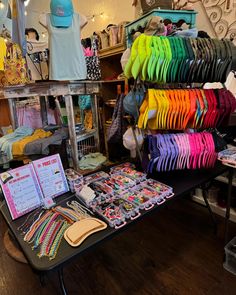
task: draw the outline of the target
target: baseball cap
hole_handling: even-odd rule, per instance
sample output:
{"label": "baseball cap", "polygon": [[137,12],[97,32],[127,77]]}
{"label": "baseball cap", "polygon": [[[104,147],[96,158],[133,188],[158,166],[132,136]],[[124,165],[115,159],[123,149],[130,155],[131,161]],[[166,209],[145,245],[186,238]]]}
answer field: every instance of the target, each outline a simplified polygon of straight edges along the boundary
{"label": "baseball cap", "polygon": [[70,27],[72,23],[73,14],[74,10],[73,9],[73,5],[71,0],[51,0],[50,7],[51,12],[50,17],[51,22],[52,26],[57,27]]}

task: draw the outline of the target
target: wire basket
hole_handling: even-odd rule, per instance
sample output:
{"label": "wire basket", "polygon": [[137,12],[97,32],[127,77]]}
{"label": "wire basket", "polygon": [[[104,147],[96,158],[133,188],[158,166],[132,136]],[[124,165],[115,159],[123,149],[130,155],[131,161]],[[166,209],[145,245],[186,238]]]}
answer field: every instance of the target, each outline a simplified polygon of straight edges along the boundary
{"label": "wire basket", "polygon": [[78,149],[79,159],[80,159],[85,155],[90,154],[88,153],[93,153],[97,151],[98,151],[98,147],[96,143],[96,140],[94,135],[93,135],[89,137],[80,141],[78,141]]}

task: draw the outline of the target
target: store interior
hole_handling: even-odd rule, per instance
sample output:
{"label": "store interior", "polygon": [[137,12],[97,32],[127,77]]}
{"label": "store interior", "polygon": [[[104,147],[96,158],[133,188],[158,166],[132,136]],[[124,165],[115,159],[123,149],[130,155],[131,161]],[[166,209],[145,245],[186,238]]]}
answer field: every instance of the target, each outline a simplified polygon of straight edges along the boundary
{"label": "store interior", "polygon": [[165,295],[178,294],[235,295],[236,271],[236,48],[235,1],[121,0],[88,1],[68,0],[0,0],[0,261],[0,295],[58,294]]}

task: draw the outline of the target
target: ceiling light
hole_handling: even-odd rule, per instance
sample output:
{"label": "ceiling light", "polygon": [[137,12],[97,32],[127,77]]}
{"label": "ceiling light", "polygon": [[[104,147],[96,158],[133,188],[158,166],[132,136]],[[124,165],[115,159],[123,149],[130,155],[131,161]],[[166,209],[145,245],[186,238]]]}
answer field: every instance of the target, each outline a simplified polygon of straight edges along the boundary
{"label": "ceiling light", "polygon": [[0,0],[0,8],[1,10],[4,9],[5,6],[3,2]]}
{"label": "ceiling light", "polygon": [[30,1],[31,0],[26,0],[24,3],[25,6],[29,6],[28,5]]}

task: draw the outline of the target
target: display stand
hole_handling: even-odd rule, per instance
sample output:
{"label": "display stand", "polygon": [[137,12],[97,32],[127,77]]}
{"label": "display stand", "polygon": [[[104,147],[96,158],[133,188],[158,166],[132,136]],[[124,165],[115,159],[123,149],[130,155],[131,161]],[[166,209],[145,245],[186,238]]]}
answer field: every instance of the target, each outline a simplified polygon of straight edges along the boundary
{"label": "display stand", "polygon": [[[13,221],[12,220],[5,202],[0,203],[0,210],[9,228],[19,244],[30,265],[40,276],[41,282],[43,283],[44,274],[52,270],[57,271],[60,284],[63,294],[67,294],[64,283],[63,274],[63,269],[66,264],[73,261],[86,251],[102,242],[113,237],[118,233],[120,233],[124,230],[128,230],[130,224],[137,222],[141,222],[142,218],[151,214],[156,214],[158,210],[184,196],[197,187],[206,183],[225,172],[228,168],[219,163],[214,169],[195,171],[176,171],[162,174],[158,174],[158,180],[170,186],[174,189],[175,196],[169,199],[163,204],[159,206],[156,206],[148,211],[142,210],[141,215],[139,219],[127,221],[127,226],[117,230],[108,226],[106,229],[91,236],[87,239],[78,247],[74,248],[68,245],[64,239],[62,242],[58,254],[55,259],[51,260],[43,259],[39,259],[36,252],[31,250],[31,246],[24,241],[22,236],[18,229],[19,225],[23,223],[27,215]],[[57,204],[64,206],[66,202],[75,198],[73,195],[67,194],[56,199]]]}
{"label": "display stand", "polygon": [[193,11],[177,10],[169,10],[159,9],[155,9],[151,11],[142,16],[138,19],[132,22],[131,22],[125,26],[126,32],[127,43],[127,47],[131,47],[132,43],[132,32],[137,30],[140,27],[145,28],[146,24],[147,24],[148,20],[154,16],[157,16],[162,17],[163,20],[169,20],[173,23],[178,23],[176,22],[182,21],[190,25],[190,29],[195,27],[196,19],[197,12],[192,10]]}
{"label": "display stand", "polygon": [[9,106],[10,110],[11,121],[13,129],[16,129],[18,126],[18,122],[16,110],[16,100],[19,98],[28,98],[33,96],[37,96],[41,97],[40,101],[41,107],[41,113],[43,122],[45,122],[47,117],[45,97],[50,95],[55,96],[64,96],[65,100],[66,108],[68,119],[68,125],[71,148],[73,167],[76,170],[80,169],[78,164],[79,158],[77,144],[80,138],[76,135],[75,128],[75,123],[73,105],[72,95],[79,95],[88,94],[92,95],[95,111],[95,115],[94,123],[96,127],[94,133],[94,137],[96,142],[96,146],[99,147],[99,140],[97,98],[97,94],[99,91],[99,82],[84,81],[80,81],[72,82],[68,81],[62,82],[51,81],[49,82],[45,82],[35,83],[24,85],[11,86],[5,87],[0,90],[0,99],[8,99]]}

